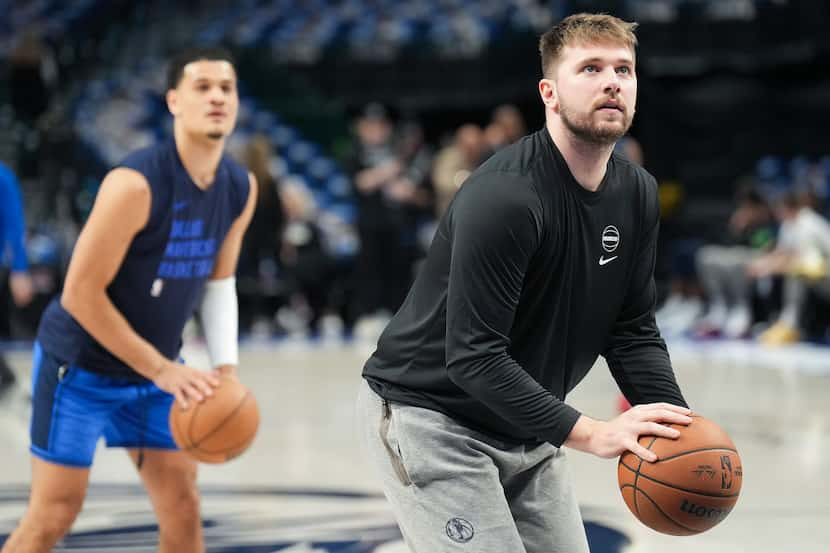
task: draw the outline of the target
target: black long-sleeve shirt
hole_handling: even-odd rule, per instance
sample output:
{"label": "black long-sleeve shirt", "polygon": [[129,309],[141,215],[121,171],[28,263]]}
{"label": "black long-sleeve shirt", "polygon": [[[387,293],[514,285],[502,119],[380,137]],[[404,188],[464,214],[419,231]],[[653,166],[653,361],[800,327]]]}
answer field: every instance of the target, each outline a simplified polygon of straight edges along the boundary
{"label": "black long-sleeve shirt", "polygon": [[656,181],[650,174],[615,153],[609,161],[605,177],[596,193],[579,186],[545,128],[496,153],[467,179],[443,217],[424,264],[405,301],[380,338],[377,349],[365,365],[363,375],[378,394],[390,400],[440,411],[475,429],[511,444],[547,441],[557,446],[563,444],[580,414],[563,400],[587,373],[599,355],[604,355],[621,390],[633,404],[660,401],[686,406],[674,376],[667,350],[653,319],[656,297],[653,277],[659,213]]}

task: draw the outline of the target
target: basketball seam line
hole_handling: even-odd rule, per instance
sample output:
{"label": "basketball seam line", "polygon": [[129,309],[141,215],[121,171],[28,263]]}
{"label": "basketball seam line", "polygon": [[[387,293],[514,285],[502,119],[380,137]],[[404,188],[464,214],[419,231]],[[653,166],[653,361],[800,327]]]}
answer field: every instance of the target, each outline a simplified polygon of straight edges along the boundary
{"label": "basketball seam line", "polygon": [[[640,473],[640,470],[644,460],[638,456],[639,462],[635,475],[633,485],[635,489],[634,498],[634,504],[637,517],[640,517],[638,501],[636,492],[638,488],[636,486]],[[655,436],[647,447],[650,451],[650,449],[656,441],[657,437]]]}
{"label": "basketball seam line", "polygon": [[658,480],[645,474],[640,475],[645,479],[647,479],[655,483],[681,491],[707,497],[716,498],[725,498],[738,497],[741,492],[727,495],[715,495],[710,493],[697,491],[691,489],[683,488],[674,484]]}
{"label": "basketball seam line", "polygon": [[679,527],[684,529],[695,534],[702,532],[700,530],[696,530],[681,523],[677,521],[672,517],[662,510],[658,504],[645,492],[641,490],[636,489],[634,494],[636,498],[638,491],[649,500],[652,504],[665,518]]}
{"label": "basketball seam line", "polygon": [[254,439],[250,437],[245,437],[244,439],[238,442],[231,445],[224,450],[216,451],[208,450],[200,448],[199,451],[203,453],[212,454],[223,454],[229,451],[233,451],[237,448],[239,448],[246,444],[247,441]]}
{"label": "basketball seam line", "polygon": [[194,407],[194,411],[192,415],[187,422],[187,427],[185,436],[188,442],[187,452],[195,447],[192,438],[192,432],[194,423],[197,417],[198,412],[201,408],[202,402],[197,402]]}
{"label": "basketball seam line", "polygon": [[[246,394],[236,407],[217,425],[197,442],[192,443],[192,449],[198,448],[200,444],[221,429],[241,408],[247,401],[250,395],[250,391],[246,391]],[[194,420],[196,414],[194,412]]]}
{"label": "basketball seam line", "polygon": [[735,448],[721,447],[710,447],[708,448],[702,448],[691,450],[686,451],[668,457],[657,459],[660,461],[664,461],[674,459],[688,454],[706,451],[729,451],[734,452],[737,456],[737,452]]}

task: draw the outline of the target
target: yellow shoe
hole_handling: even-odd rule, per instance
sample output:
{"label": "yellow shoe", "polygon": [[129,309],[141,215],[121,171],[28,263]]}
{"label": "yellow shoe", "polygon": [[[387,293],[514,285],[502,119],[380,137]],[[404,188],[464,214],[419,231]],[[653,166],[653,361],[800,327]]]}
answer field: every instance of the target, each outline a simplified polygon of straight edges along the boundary
{"label": "yellow shoe", "polygon": [[800,341],[800,332],[796,329],[779,321],[759,335],[758,339],[761,344],[772,347],[785,345],[794,343]]}

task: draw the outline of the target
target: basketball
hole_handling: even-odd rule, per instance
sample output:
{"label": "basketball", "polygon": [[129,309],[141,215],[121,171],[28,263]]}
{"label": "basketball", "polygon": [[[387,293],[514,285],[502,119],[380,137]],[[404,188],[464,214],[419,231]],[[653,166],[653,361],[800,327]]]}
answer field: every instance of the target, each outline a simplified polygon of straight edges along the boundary
{"label": "basketball", "polygon": [[647,526],[659,532],[672,535],[693,535],[710,529],[726,518],[738,500],[742,482],[742,464],[735,445],[723,429],[711,421],[699,415],[691,415],[693,420],[688,426],[672,424],[681,432],[676,440],[652,436],[641,436],[639,443],[658,454],[658,461],[653,463],[645,462],[631,452],[624,453],[620,458],[618,466],[618,479],[620,490],[627,506],[636,517]]}
{"label": "basketball", "polygon": [[221,463],[237,457],[249,447],[255,437],[259,423],[259,411],[257,403],[251,391],[235,378],[229,377],[221,377],[219,386],[214,389],[214,394],[200,403],[191,404],[188,409],[183,409],[175,402],[171,408],[169,422],[172,435],[178,447],[200,461],[207,463]]}

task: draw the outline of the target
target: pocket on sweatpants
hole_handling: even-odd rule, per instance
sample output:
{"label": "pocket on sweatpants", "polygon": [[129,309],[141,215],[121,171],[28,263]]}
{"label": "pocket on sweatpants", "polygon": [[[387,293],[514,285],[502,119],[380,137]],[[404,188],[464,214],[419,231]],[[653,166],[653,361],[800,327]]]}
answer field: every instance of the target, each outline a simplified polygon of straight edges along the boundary
{"label": "pocket on sweatpants", "polygon": [[396,426],[395,415],[390,403],[384,399],[379,431],[381,440],[387,453],[394,472],[400,483],[405,486],[409,486],[413,484],[412,480],[407,469],[401,450]]}

